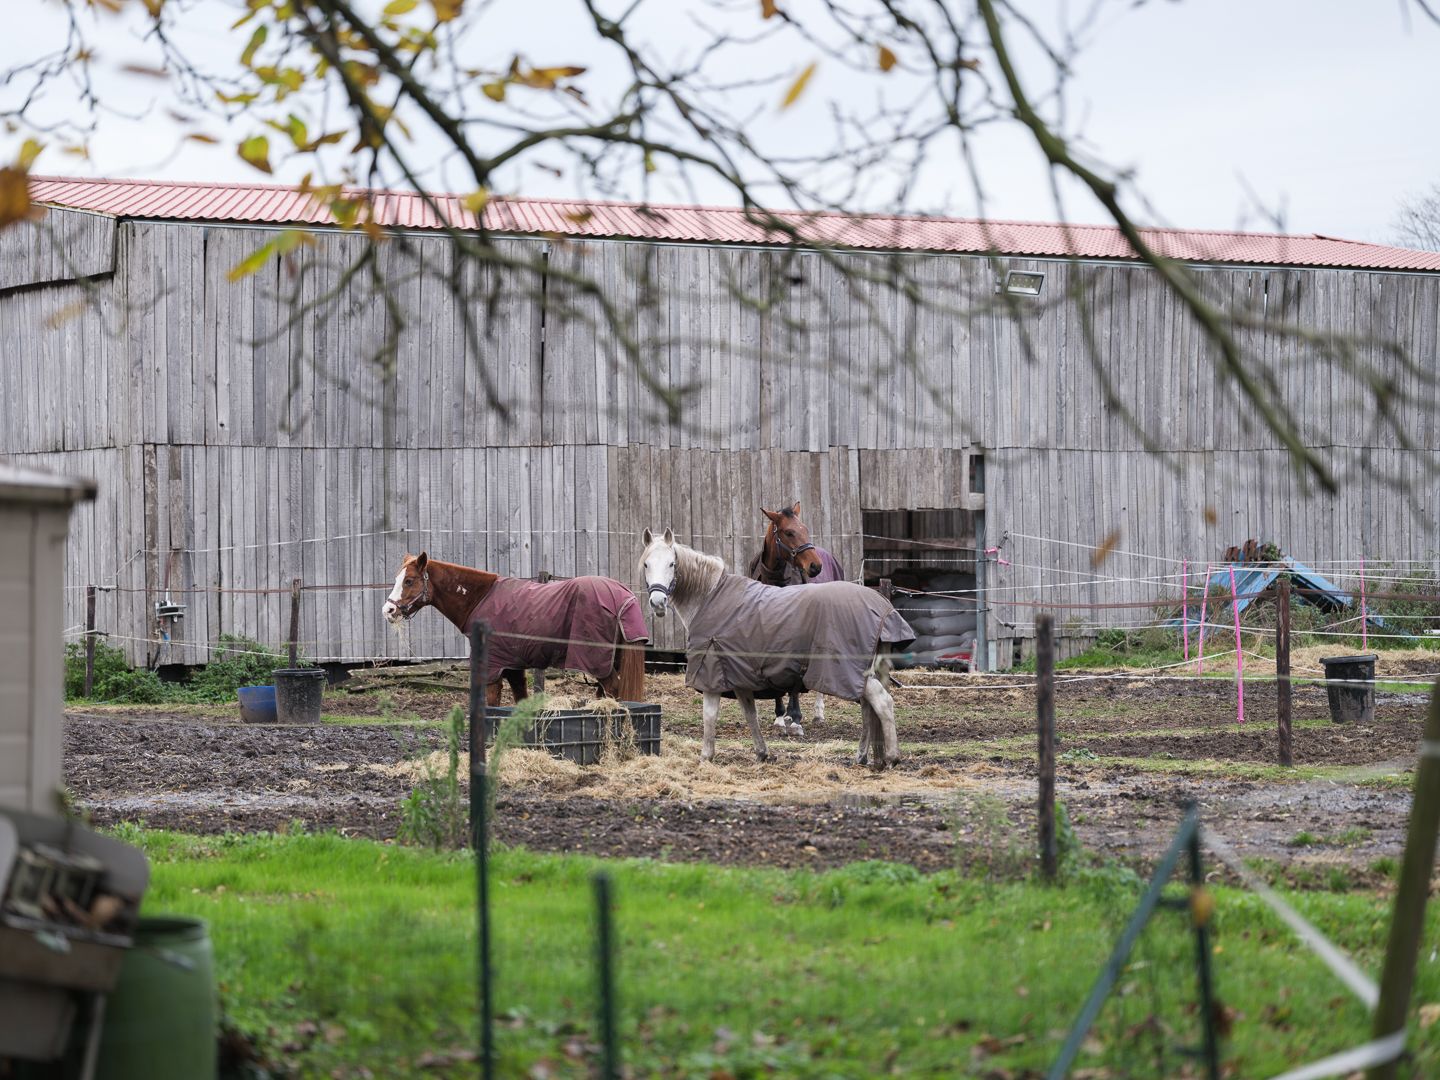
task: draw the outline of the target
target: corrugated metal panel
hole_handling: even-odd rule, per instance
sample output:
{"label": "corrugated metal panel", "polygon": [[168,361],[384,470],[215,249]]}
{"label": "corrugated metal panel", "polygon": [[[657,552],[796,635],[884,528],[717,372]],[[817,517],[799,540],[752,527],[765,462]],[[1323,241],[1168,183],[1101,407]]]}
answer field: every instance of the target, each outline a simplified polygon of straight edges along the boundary
{"label": "corrugated metal panel", "polygon": [[[968,253],[996,252],[1016,256],[1128,259],[1137,257],[1116,227],[877,215],[851,216],[832,213],[777,212],[780,228],[743,209],[507,197],[494,199],[484,210],[485,227],[495,232],[744,244],[783,244],[786,226],[795,228],[810,241],[860,249]],[[129,217],[259,223],[334,223],[327,208],[294,189],[273,185],[34,177],[31,181],[32,197],[39,202]],[[1194,230],[1146,229],[1144,238],[1161,254],[1185,262],[1440,271],[1440,253],[1408,250],[1328,237]],[[374,216],[382,226],[438,230],[446,221],[472,229],[476,221],[457,195],[434,195],[434,208],[417,192],[372,191]]]}

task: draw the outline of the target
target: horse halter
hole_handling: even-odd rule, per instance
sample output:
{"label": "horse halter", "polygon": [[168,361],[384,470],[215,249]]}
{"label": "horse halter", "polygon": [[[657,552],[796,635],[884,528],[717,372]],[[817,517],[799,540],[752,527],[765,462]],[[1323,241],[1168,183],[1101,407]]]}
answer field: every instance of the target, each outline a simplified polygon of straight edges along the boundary
{"label": "horse halter", "polygon": [[430,581],[427,569],[421,573],[422,587],[419,595],[403,606],[397,604],[396,609],[404,619],[409,619],[421,608],[432,601],[430,586]]}
{"label": "horse halter", "polygon": [[780,568],[778,574],[765,566],[762,557],[761,564],[761,572],[772,579],[771,583],[783,584],[786,579],[785,569],[787,565],[796,567],[796,558],[803,552],[817,549],[815,544],[809,542],[792,548],[787,545],[781,537],[779,529],[772,524],[771,536],[777,549],[781,552]]}

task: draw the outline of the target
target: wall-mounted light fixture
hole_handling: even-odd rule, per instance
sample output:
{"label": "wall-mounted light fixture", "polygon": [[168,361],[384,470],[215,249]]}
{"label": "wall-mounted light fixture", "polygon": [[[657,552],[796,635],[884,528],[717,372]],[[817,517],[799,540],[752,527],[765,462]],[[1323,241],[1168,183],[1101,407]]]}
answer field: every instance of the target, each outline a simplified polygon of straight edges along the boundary
{"label": "wall-mounted light fixture", "polygon": [[1045,278],[1043,272],[1021,271],[1010,270],[1006,272],[1002,288],[1005,292],[1013,295],[1034,296],[1039,296],[1043,289]]}

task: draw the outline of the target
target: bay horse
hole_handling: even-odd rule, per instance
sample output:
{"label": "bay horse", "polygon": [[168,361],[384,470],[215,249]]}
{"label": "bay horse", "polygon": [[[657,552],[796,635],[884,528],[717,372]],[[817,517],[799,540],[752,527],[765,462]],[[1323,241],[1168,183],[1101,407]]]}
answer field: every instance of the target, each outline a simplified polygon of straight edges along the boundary
{"label": "bay horse", "polygon": [[[760,508],[768,523],[761,550],[750,562],[747,573],[753,579],[775,587],[846,580],[843,568],[830,552],[812,543],[809,528],[800,518],[800,502],[776,511]],[[791,691],[787,696],[775,697],[775,726],[786,734],[803,737],[799,691]],[[813,722],[824,723],[824,695],[816,693]]]}
{"label": "bay horse", "polygon": [[597,679],[600,695],[627,701],[644,700],[644,653],[637,645],[649,641],[642,609],[631,589],[614,579],[592,576],[536,582],[431,559],[425,551],[417,555],[406,554],[381,614],[396,626],[427,606],[433,606],[466,636],[472,624],[481,620],[492,627],[488,643],[487,704],[499,705],[502,679],[508,683],[517,702],[526,698],[525,669],[554,667],[582,671]]}
{"label": "bay horse", "polygon": [[727,571],[723,560],[676,542],[670,528],[658,539],[647,528],[643,535],[642,569],[649,602],[657,618],[673,607],[687,630],[686,684],[703,693],[702,761],[714,759],[716,726],[722,693],[734,693],[747,719],[759,761],[769,757],[754,705],[756,695],[769,697],[801,686],[860,703],[863,721],[856,762],[880,771],[900,760],[892,697],[885,685],[892,649],[904,649],[914,638],[914,632],[888,601],[874,591],[846,580],[794,589],[777,589]]}

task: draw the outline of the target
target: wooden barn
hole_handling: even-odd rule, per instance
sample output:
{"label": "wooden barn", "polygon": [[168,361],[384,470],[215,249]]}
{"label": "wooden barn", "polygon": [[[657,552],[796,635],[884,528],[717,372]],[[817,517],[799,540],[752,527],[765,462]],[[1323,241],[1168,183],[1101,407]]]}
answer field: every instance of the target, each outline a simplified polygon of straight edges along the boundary
{"label": "wooden barn", "polygon": [[[1179,578],[1251,536],[1275,542],[1310,563],[1335,568],[1356,560],[1437,565],[1440,423],[1435,381],[1440,312],[1440,256],[1319,237],[1155,231],[1151,242],[1195,269],[1294,414],[1305,441],[1348,464],[1334,496],[1306,489],[1278,440],[1222,380],[1195,325],[1113,229],[898,218],[795,218],[835,247],[796,254],[738,210],[497,198],[484,211],[498,253],[527,269],[467,268],[457,291],[454,253],[431,209],[412,193],[377,193],[373,214],[393,235],[371,252],[364,234],[335,227],[325,208],[283,187],[37,178],[31,191],[52,209],[42,220],[0,232],[0,452],[15,464],[95,477],[99,498],[77,509],[68,541],[66,627],[83,624],[85,586],[98,587],[97,626],[138,661],[199,664],[222,633],[282,641],[292,580],[303,579],[302,649],[320,661],[463,655],[461,637],[430,613],[399,637],[379,617],[384,590],[407,549],[515,575],[604,573],[634,584],[641,528],[672,525],[680,537],[742,565],[758,547],[764,507],[798,500],[817,541],[836,553],[851,577],[946,591],[977,614],[980,663],[1005,668],[1026,650],[1038,601],[1107,604],[1178,596]],[[1306,340],[1277,325],[1353,335],[1356,353],[1393,377],[1399,431],[1376,424],[1358,378],[1307,362]],[[1063,648],[1077,648],[1104,626],[1144,621],[1133,609],[1062,610]],[[575,285],[580,276],[600,282],[613,312]],[[278,240],[253,274],[232,273],[253,253]],[[655,388],[679,395],[678,418],[657,407]],[[1392,360],[1380,341],[1397,341],[1413,364]]]}

